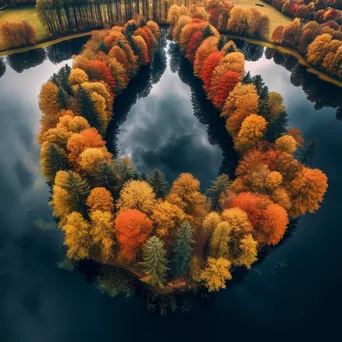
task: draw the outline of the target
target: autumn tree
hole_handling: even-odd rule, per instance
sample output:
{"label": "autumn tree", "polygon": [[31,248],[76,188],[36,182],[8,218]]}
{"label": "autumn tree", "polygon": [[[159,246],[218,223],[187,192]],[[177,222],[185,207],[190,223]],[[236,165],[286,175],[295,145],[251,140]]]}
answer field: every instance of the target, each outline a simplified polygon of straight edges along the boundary
{"label": "autumn tree", "polygon": [[291,194],[292,206],[290,212],[290,217],[296,217],[300,215],[304,215],[307,211],[311,213],[315,212],[319,207],[319,203],[322,202],[323,198],[328,186],[327,181],[327,177],[321,170],[317,169],[312,169],[303,167],[297,175],[295,179],[291,183]]}
{"label": "autumn tree", "polygon": [[229,252],[228,248],[228,244],[230,236],[231,228],[228,222],[220,222],[214,230],[210,240],[210,255],[217,258],[220,257],[227,258]]}
{"label": "autumn tree", "polygon": [[93,244],[99,249],[101,260],[105,262],[108,261],[113,254],[113,247],[115,243],[114,238],[114,219],[112,213],[108,211],[97,210],[93,210],[90,214],[91,224],[91,236]]}
{"label": "autumn tree", "polygon": [[201,73],[203,65],[205,61],[211,53],[216,52],[218,51],[217,44],[218,46],[219,39],[216,37],[210,37],[206,39],[205,39],[197,50],[195,55],[194,62],[194,72],[195,76],[199,77]]}
{"label": "autumn tree", "polygon": [[280,137],[275,141],[275,146],[282,151],[285,152],[292,154],[296,151],[297,147],[297,143],[295,139],[291,136],[289,135],[284,135]]}
{"label": "autumn tree", "polygon": [[200,76],[204,84],[203,87],[206,92],[208,92],[210,88],[211,81],[213,73],[215,69],[219,64],[223,58],[223,56],[221,52],[217,51],[212,53],[206,58],[206,59],[203,64],[203,65]]}
{"label": "autumn tree", "polygon": [[154,207],[155,199],[155,194],[150,186],[147,182],[143,181],[139,181],[131,180],[125,184],[120,193],[120,196],[117,205],[120,211],[128,209],[136,209],[144,213],[148,214],[152,212]]}
{"label": "autumn tree", "polygon": [[273,203],[266,198],[260,195],[246,192],[242,192],[233,199],[232,204],[233,207],[238,207],[247,213],[249,221],[250,221],[253,227],[252,234],[258,243],[263,244],[275,245],[280,241],[284,234],[288,223],[288,217],[284,208],[279,205]]}
{"label": "autumn tree", "polygon": [[166,252],[163,241],[161,241],[157,236],[151,236],[146,242],[143,247],[142,254],[143,262],[140,262],[143,268],[145,275],[141,280],[153,286],[163,287],[163,282],[165,282],[166,274],[168,269],[167,265]]}
{"label": "autumn tree", "polygon": [[184,212],[177,206],[167,201],[158,200],[154,205],[152,214],[151,218],[156,228],[156,232],[159,237],[163,239],[163,241],[169,244],[169,240],[173,238],[176,231],[182,221],[184,220],[185,216]]}
{"label": "autumn tree", "polygon": [[193,233],[191,225],[188,221],[184,221],[180,226],[176,234],[175,239],[173,245],[172,267],[173,275],[176,277],[185,275],[189,272],[190,268],[190,264],[191,260],[194,241],[192,238]]}
{"label": "autumn tree", "polygon": [[135,209],[128,209],[119,213],[115,220],[115,234],[120,246],[120,252],[123,258],[127,259],[129,261],[134,261],[139,248],[144,242],[152,232],[153,227],[150,219],[143,213]]}
{"label": "autumn tree", "polygon": [[97,187],[92,189],[87,199],[86,203],[87,205],[90,209],[90,211],[94,211],[98,210],[101,211],[112,212],[114,208],[114,203],[113,198],[110,192],[104,188],[102,187]]}
{"label": "autumn tree", "polygon": [[239,151],[243,153],[249,149],[256,146],[262,139],[267,126],[267,122],[262,116],[254,114],[250,114],[243,122],[241,128],[235,141],[235,148]]}
{"label": "autumn tree", "polygon": [[213,232],[218,225],[221,221],[220,215],[216,212],[210,212],[204,219],[202,227],[204,231],[209,233]]}
{"label": "autumn tree", "polygon": [[226,288],[225,281],[233,279],[229,270],[231,266],[231,262],[229,260],[222,258],[214,259],[216,258],[209,257],[205,269],[201,273],[200,277],[207,287],[209,292],[217,291],[221,289]]}
{"label": "autumn tree", "polygon": [[64,243],[67,247],[67,255],[70,259],[79,260],[87,258],[90,256],[90,251],[93,245],[92,239],[90,234],[91,228],[90,224],[85,220],[79,212],[72,212],[66,216],[66,224],[61,227],[65,235]]}
{"label": "autumn tree", "polygon": [[15,22],[11,22],[5,21],[0,26],[0,31],[2,35],[7,48],[17,47],[27,45],[31,45],[35,44],[36,40],[36,32],[33,26],[26,21]]}

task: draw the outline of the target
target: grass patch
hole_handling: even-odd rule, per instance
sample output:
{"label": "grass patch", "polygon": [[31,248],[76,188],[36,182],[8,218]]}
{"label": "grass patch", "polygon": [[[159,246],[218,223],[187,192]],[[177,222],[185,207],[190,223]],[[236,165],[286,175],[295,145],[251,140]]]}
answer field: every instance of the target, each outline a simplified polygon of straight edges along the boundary
{"label": "grass patch", "polygon": [[[269,16],[270,20],[270,31],[268,39],[269,39],[269,41],[273,31],[277,26],[282,25],[286,25],[292,21],[292,19],[284,15],[280,12],[271,6],[261,1],[257,0],[235,0],[234,2],[237,6],[242,7],[253,7],[257,9],[263,14],[265,14]],[[255,5],[256,3],[260,3],[261,4],[265,6],[261,7]]]}
{"label": "grass patch", "polygon": [[[35,29],[37,34],[36,37],[36,41],[39,42],[48,39],[49,35],[40,22],[38,17],[36,11],[35,7],[23,7],[15,9],[11,9],[0,11],[0,23],[7,21],[14,22],[22,21],[26,21],[32,25]],[[0,33],[0,51],[8,48],[5,43]]]}

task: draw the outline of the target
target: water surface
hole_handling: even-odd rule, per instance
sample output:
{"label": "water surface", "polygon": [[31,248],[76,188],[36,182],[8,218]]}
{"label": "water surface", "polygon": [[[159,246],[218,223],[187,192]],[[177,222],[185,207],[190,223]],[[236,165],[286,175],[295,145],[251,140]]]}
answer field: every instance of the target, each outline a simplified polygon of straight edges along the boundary
{"label": "water surface", "polygon": [[[329,176],[329,189],[322,207],[318,213],[300,218],[294,234],[251,271],[236,277],[229,287],[208,301],[196,300],[192,302],[192,309],[186,314],[180,311],[165,317],[153,316],[146,311],[140,298],[110,298],[101,294],[91,282],[91,276],[86,277],[76,272],[67,273],[55,265],[63,256],[62,236],[58,230],[44,231],[36,226],[50,228],[54,223],[48,203],[50,191],[39,171],[39,149],[35,137],[39,129],[40,114],[37,101],[40,86],[65,63],[71,64],[70,56],[78,52],[75,40],[73,44],[66,44],[6,58],[0,65],[0,153],[1,157],[0,180],[0,342],[25,341],[43,342],[116,340],[114,341],[177,340],[278,340],[334,340],[339,327],[341,301],[340,246],[342,231],[340,227],[342,156],[341,121],[336,113],[341,104],[341,91],[308,74],[293,61],[254,46],[240,44],[248,60],[245,68],[253,74],[261,74],[269,88],[282,94],[289,113],[289,124],[301,129],[306,139],[318,138],[321,144],[311,166],[322,169]],[[157,167],[164,171],[171,182],[179,172],[189,171],[199,178],[204,188],[220,172],[232,173],[236,160],[231,143],[213,109],[204,98],[199,83],[193,76],[188,64],[176,53],[173,45],[168,42],[165,51],[161,49],[152,66],[144,69],[115,103],[115,119],[109,130],[108,146],[115,155],[129,155],[142,173]]]}

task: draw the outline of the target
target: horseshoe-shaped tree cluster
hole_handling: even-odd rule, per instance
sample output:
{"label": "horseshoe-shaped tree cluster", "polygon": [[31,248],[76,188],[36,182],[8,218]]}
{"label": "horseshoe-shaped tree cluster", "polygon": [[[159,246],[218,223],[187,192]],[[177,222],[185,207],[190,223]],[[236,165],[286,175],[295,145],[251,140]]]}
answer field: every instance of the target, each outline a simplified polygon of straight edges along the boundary
{"label": "horseshoe-shaped tree cluster", "polygon": [[257,259],[258,248],[264,245],[276,245],[285,233],[290,218],[317,210],[327,187],[327,177],[319,170],[312,170],[300,164],[292,155],[303,140],[296,129],[285,131],[283,123],[285,119],[281,95],[269,92],[259,79],[245,75],[244,58],[233,42],[224,42],[215,28],[202,19],[180,16],[171,27],[173,37],[194,68],[194,73],[203,80],[203,85],[208,97],[226,119],[228,132],[232,135],[236,149],[241,153],[241,159],[233,182],[224,174],[215,179],[205,196],[200,191],[200,182],[188,173],[181,174],[169,189],[162,172],[154,171],[146,178],[139,176],[127,158],[114,161],[104,139],[108,125],[112,118],[112,109],[116,94],[128,86],[130,79],[137,74],[140,67],[150,61],[157,47],[159,28],[156,23],[130,20],[122,27],[115,26],[110,30],[94,32],[80,55],[74,57],[73,68],[64,67],[43,85],[40,95],[40,107],[43,113],[40,134],[42,171],[52,186],[51,206],[65,237],[68,257],[75,260],[90,259],[127,271],[160,293],[169,293],[176,290],[193,289],[203,285],[211,292],[225,287],[225,281],[232,278],[230,271],[233,266],[250,267]]}

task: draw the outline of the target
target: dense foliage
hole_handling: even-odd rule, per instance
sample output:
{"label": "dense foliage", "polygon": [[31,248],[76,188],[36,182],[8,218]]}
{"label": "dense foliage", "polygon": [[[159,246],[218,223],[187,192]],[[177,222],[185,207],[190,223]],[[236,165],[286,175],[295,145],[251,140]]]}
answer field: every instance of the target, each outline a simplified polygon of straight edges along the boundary
{"label": "dense foliage", "polygon": [[[208,97],[226,120],[227,131],[231,134],[241,158],[233,183],[225,173],[216,178],[204,196],[200,190],[200,182],[189,173],[182,173],[169,187],[163,174],[156,170],[143,178],[126,157],[115,162],[106,147],[104,138],[112,115],[112,109],[116,94],[125,87],[141,66],[150,61],[157,47],[159,28],[156,23],[130,20],[122,27],[115,26],[110,30],[95,32],[81,54],[74,57],[73,69],[65,66],[41,87],[40,106],[43,113],[40,134],[42,170],[52,186],[51,206],[64,234],[68,257],[75,260],[90,259],[125,270],[153,288],[159,294],[205,286],[212,292],[225,287],[225,281],[231,279],[231,267],[242,266],[249,269],[257,259],[259,247],[278,244],[285,232],[290,218],[317,210],[327,188],[327,178],[321,171],[307,168],[294,158],[294,152],[303,142],[299,131],[287,130],[285,109],[280,95],[269,91],[260,78],[245,73],[243,53],[239,52],[234,43],[223,41],[215,28],[193,11],[195,17],[184,16],[180,7],[179,17],[171,16],[171,32],[181,51],[193,65],[195,74],[202,79]],[[127,283],[121,278],[121,284]]]}
{"label": "dense foliage", "polygon": [[0,33],[6,45],[10,48],[14,47],[18,47],[26,45],[31,45],[35,44],[36,36],[36,32],[32,25],[25,21],[17,22],[7,22],[7,21],[0,24]]}
{"label": "dense foliage", "polygon": [[341,26],[335,20],[330,20],[323,24],[319,24],[319,22],[315,21],[304,22],[297,18],[294,21],[284,27],[279,25],[274,31],[272,35],[272,40],[277,43],[295,48],[301,53],[305,55],[308,62],[314,66],[324,70],[324,71],[333,76],[338,78],[342,78],[342,35]]}

